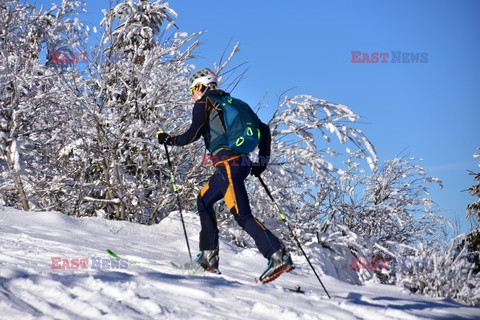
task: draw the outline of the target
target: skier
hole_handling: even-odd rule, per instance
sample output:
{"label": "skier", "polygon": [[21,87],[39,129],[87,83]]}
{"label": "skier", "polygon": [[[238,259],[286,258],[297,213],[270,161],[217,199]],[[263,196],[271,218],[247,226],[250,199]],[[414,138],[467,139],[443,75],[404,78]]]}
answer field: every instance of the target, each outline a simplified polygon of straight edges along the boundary
{"label": "skier", "polygon": [[[200,252],[195,260],[208,272],[219,273],[219,246],[217,222],[213,205],[223,197],[225,203],[239,225],[253,238],[258,249],[268,261],[267,268],[259,278],[264,283],[274,280],[282,273],[289,272],[293,269],[293,264],[290,256],[279,239],[252,215],[244,182],[249,173],[258,177],[266,169],[270,153],[271,136],[269,127],[258,119],[260,133],[259,152],[259,163],[252,163],[247,154],[242,154],[227,148],[220,148],[211,152],[211,159],[216,171],[201,190],[198,196],[197,203],[201,224],[199,247]],[[197,140],[202,136],[208,148],[212,135],[219,132],[211,132],[212,128],[222,117],[222,109],[214,100],[215,96],[224,96],[229,94],[216,88],[218,84],[216,74],[211,70],[206,68],[198,70],[191,75],[188,81],[189,90],[195,103],[193,108],[191,125],[185,133],[177,136],[171,136],[161,130],[158,134],[158,140],[160,144],[179,146],[187,145]],[[219,126],[225,128],[224,124]]]}

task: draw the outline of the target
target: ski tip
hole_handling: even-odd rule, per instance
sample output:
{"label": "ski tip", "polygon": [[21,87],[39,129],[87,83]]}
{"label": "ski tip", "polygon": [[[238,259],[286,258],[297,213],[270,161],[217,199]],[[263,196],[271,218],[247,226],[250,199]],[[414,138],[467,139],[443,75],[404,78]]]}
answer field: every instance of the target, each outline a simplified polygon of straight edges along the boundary
{"label": "ski tip", "polygon": [[257,283],[258,283],[258,279],[255,277],[254,278],[254,282]]}
{"label": "ski tip", "polygon": [[302,286],[298,285],[294,288],[287,288],[287,290],[293,292],[298,293],[305,294],[305,291],[301,289],[301,287]]}
{"label": "ski tip", "polygon": [[114,252],[109,249],[106,250],[107,254],[116,259],[120,259],[120,257],[114,253]]}
{"label": "ski tip", "polygon": [[[202,271],[205,271],[203,272],[214,274],[218,274],[218,275],[222,274],[220,270],[216,269],[214,269],[210,270],[206,269]],[[199,272],[203,270],[199,269]]]}
{"label": "ski tip", "polygon": [[[106,249],[107,254],[116,259],[121,259],[119,260],[123,259],[115,253],[109,249]],[[138,261],[133,260],[129,260],[130,263],[135,264],[140,264],[140,262]]]}

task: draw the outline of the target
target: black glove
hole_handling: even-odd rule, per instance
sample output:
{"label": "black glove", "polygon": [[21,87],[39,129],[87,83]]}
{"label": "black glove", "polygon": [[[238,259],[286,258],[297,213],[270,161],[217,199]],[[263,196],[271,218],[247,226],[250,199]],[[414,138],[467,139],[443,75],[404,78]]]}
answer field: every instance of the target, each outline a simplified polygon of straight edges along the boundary
{"label": "black glove", "polygon": [[158,140],[160,144],[172,145],[172,137],[168,134],[164,132],[159,132],[158,135]]}
{"label": "black glove", "polygon": [[267,164],[261,164],[257,162],[253,163],[252,162],[251,170],[250,174],[256,177],[258,177],[266,170]]}

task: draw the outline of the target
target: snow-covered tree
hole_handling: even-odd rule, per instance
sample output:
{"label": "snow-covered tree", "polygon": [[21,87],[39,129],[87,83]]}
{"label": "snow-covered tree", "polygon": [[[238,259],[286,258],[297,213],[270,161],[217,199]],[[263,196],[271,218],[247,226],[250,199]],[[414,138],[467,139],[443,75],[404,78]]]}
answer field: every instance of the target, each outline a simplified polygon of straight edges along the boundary
{"label": "snow-covered tree", "polygon": [[[328,197],[336,190],[336,182],[339,176],[345,169],[338,164],[337,158],[341,152],[340,147],[344,145],[346,150],[358,160],[365,160],[370,165],[370,169],[374,169],[378,159],[373,146],[361,130],[355,127],[359,116],[346,106],[330,102],[307,95],[303,95],[290,98],[286,98],[278,108],[269,124],[272,130],[273,142],[271,174],[270,179],[273,189],[282,194],[282,203],[286,212],[297,225],[304,235],[316,233],[319,229],[320,224],[327,216]],[[323,143],[330,143],[333,136],[338,142],[336,147],[333,143],[327,147]],[[354,147],[356,152],[350,152]],[[273,209],[270,214],[276,214]]]}
{"label": "snow-covered tree", "polygon": [[[476,201],[472,203],[467,206],[467,215],[466,220],[473,220],[476,226],[475,230],[476,229],[480,228],[480,171],[476,173],[472,171],[468,172],[473,176],[477,184],[468,189],[470,194],[474,197],[477,197]],[[480,158],[480,152],[473,155],[476,158]],[[480,151],[480,148],[477,149]],[[478,165],[480,166],[480,162]]]}
{"label": "snow-covered tree", "polygon": [[[474,264],[473,272],[479,274],[480,272],[480,172],[476,173],[472,171],[468,172],[474,176],[474,180],[478,183],[470,188],[469,187],[469,192],[472,196],[477,197],[477,200],[467,206],[467,220],[471,220],[475,226],[471,232],[467,236],[465,241],[467,246],[468,252],[468,260]],[[480,153],[474,154],[474,158],[480,158]],[[478,165],[480,166],[480,162]]]}
{"label": "snow-covered tree", "polygon": [[132,218],[144,222],[154,217],[159,208],[166,207],[165,200],[171,200],[166,192],[168,185],[163,149],[156,142],[156,133],[158,129],[170,130],[175,126],[185,122],[187,115],[186,108],[191,104],[185,90],[186,78],[192,68],[185,62],[192,57],[192,50],[197,44],[195,37],[173,31],[169,33],[176,13],[163,1],[141,1],[125,1],[105,12],[105,16],[101,23],[104,31],[101,42],[96,51],[88,68],[90,73],[88,82],[83,86],[78,87],[80,107],[71,109],[79,121],[70,125],[68,130],[73,138],[62,150],[62,156],[77,161],[70,174],[76,186],[69,191],[77,200],[71,209],[74,214],[89,214],[102,212],[106,215],[120,219]]}
{"label": "snow-covered tree", "polygon": [[1,185],[0,203],[19,206],[26,210],[32,207],[38,207],[40,202],[44,200],[44,183],[55,179],[58,171],[53,157],[64,140],[60,124],[64,123],[67,113],[62,103],[70,100],[71,96],[64,79],[55,69],[41,63],[40,58],[41,52],[50,50],[57,47],[68,47],[74,50],[79,48],[81,43],[86,36],[83,23],[78,20],[68,18],[78,12],[80,3],[75,1],[63,1],[61,6],[54,5],[48,10],[37,10],[33,5],[23,4],[15,0],[1,2],[0,9],[0,148]]}
{"label": "snow-covered tree", "polygon": [[428,177],[424,168],[415,163],[416,159],[403,156],[387,161],[384,165],[376,169],[372,174],[367,176],[361,204],[347,215],[340,218],[350,229],[359,234],[369,236],[375,236],[382,244],[391,241],[404,244],[413,244],[418,241],[425,242],[442,233],[442,218],[435,214],[435,204],[430,196],[429,184],[435,183],[442,187],[441,181],[437,178]]}

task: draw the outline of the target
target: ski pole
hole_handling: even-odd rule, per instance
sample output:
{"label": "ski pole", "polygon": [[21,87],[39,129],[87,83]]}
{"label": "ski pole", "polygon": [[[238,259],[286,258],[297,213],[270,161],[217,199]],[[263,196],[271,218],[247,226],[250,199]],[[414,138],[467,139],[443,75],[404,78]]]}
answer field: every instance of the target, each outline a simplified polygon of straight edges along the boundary
{"label": "ski pole", "polygon": [[[167,145],[165,143],[164,145],[166,154],[169,168],[170,172],[170,177],[174,193],[176,194],[179,210],[182,224],[186,242],[190,259],[190,263],[193,264],[193,261],[189,243],[185,224],[183,216],[181,204],[180,200],[180,196],[178,190],[175,180],[173,168],[170,158]],[[164,131],[158,131],[160,132],[158,133],[162,132]]]}
{"label": "ski pole", "polygon": [[305,257],[313,272],[323,288],[329,299],[333,299],[332,298],[329,294],[324,285],[307,255],[304,250],[299,240],[298,239],[290,226],[288,221],[285,216],[276,202],[267,186],[263,180],[259,175],[258,178],[263,186],[267,194],[272,201],[275,207],[278,211],[281,219],[286,225],[294,239],[297,245],[300,249],[302,253]]}

